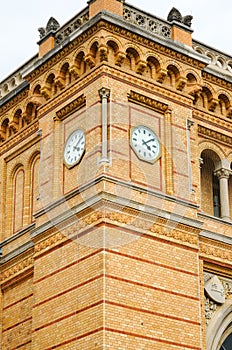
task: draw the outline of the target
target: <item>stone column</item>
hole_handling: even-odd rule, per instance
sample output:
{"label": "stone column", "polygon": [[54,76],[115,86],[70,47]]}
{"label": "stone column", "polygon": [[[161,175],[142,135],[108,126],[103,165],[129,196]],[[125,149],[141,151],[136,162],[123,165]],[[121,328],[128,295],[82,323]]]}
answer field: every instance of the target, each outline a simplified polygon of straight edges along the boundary
{"label": "stone column", "polygon": [[108,131],[107,133],[108,125],[108,99],[110,95],[110,90],[107,88],[102,88],[99,90],[99,94],[101,98],[102,104],[102,153],[100,161],[100,163],[109,163],[108,154]]}
{"label": "stone column", "polygon": [[189,192],[191,193],[193,192],[192,179],[192,173],[191,156],[191,128],[194,124],[195,123],[191,120],[187,119],[186,125],[187,127],[187,148],[188,166],[189,184]]}
{"label": "stone column", "polygon": [[216,170],[215,169],[215,174],[218,178],[219,180],[220,194],[221,214],[221,218],[224,220],[230,221],[230,212],[229,199],[228,184],[228,180],[231,173],[231,169],[221,168]]}

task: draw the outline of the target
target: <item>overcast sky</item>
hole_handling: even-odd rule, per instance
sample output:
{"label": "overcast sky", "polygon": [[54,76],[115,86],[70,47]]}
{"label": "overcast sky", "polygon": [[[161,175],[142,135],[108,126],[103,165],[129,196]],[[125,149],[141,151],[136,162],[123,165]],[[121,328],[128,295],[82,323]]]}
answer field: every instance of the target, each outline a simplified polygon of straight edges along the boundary
{"label": "overcast sky", "polygon": [[[87,6],[87,0],[41,0],[37,1],[29,0],[1,0],[0,23],[0,82],[20,66],[37,53],[38,49],[37,43],[39,39],[38,27],[45,27],[48,21],[51,16],[55,17],[61,26],[67,22],[67,21],[81,10]],[[176,7],[180,11],[182,15],[187,15],[191,14],[193,16],[192,29],[194,29],[193,38],[228,54],[232,55],[231,25],[232,11],[232,0],[183,0],[126,0],[126,2],[166,20],[168,14],[172,7]]]}

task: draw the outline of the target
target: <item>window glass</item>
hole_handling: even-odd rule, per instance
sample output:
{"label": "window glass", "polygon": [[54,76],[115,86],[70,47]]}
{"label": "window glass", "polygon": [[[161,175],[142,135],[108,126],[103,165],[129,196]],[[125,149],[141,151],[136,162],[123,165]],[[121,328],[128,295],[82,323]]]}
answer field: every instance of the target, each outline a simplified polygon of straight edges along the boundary
{"label": "window glass", "polygon": [[220,349],[221,350],[231,350],[232,348],[232,332],[226,339],[223,343]]}

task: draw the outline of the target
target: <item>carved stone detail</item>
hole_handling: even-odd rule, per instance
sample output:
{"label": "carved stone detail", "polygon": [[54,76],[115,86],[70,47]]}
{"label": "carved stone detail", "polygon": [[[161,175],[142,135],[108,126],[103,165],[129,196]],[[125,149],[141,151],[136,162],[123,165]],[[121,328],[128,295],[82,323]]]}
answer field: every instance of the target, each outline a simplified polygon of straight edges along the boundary
{"label": "carved stone detail", "polygon": [[168,105],[166,104],[146,96],[145,96],[133,91],[131,91],[128,95],[128,100],[135,103],[140,104],[144,106],[152,109],[159,112],[164,113],[167,111],[168,107]]}
{"label": "carved stone detail", "polygon": [[169,13],[167,19],[170,23],[171,22],[175,21],[183,24],[189,27],[191,27],[191,22],[193,18],[191,15],[182,16],[180,12],[175,8],[173,7]]}
{"label": "carved stone detail", "polygon": [[183,91],[184,87],[186,86],[187,80],[185,77],[179,77],[179,78],[176,85],[176,89],[180,91]]}
{"label": "carved stone detail", "polygon": [[209,129],[203,126],[199,125],[198,128],[198,133],[211,139],[216,140],[229,146],[232,145],[232,137],[226,135],[219,132],[215,131],[211,129]]}
{"label": "carved stone detail", "polygon": [[60,232],[58,232],[58,233],[44,240],[43,241],[36,244],[34,249],[35,253],[38,253],[48,248],[48,247],[50,248],[52,247],[64,239],[66,237]]}
{"label": "carved stone detail", "polygon": [[157,74],[157,80],[159,83],[163,83],[163,82],[167,75],[167,71],[168,73],[167,69],[160,69]]}
{"label": "carved stone detail", "polygon": [[141,62],[140,60],[137,64],[137,68],[136,71],[137,73],[142,75],[145,70],[147,66],[147,63],[146,62],[141,60]]}
{"label": "carved stone detail", "polygon": [[133,8],[133,9],[128,5],[124,5],[124,19],[129,22],[144,28],[149,31],[154,33],[159,36],[167,38],[171,38],[171,27],[168,23],[157,18],[153,16],[149,16],[143,12]]}
{"label": "carved stone detail", "polygon": [[216,311],[217,309],[217,304],[211,300],[210,299],[210,298],[205,297],[205,313],[206,325],[210,324],[209,323],[209,322]]}
{"label": "carved stone detail", "polygon": [[95,63],[96,65],[94,57],[90,54],[87,54],[85,57],[85,61],[91,69],[92,68],[95,66]]}
{"label": "carved stone detail", "polygon": [[219,102],[218,99],[214,98],[213,97],[209,103],[209,111],[214,112]]}
{"label": "carved stone detail", "polygon": [[1,278],[1,284],[10,278],[12,278],[20,273],[21,273],[30,268],[33,267],[33,263],[34,261],[33,257],[29,257],[22,261],[21,261],[3,272]]}
{"label": "carved stone detail", "polygon": [[223,168],[219,168],[221,169],[218,169],[213,173],[220,179],[224,178],[229,179],[230,176],[232,172],[231,170]]}
{"label": "carved stone detail", "polygon": [[56,114],[55,120],[63,120],[71,114],[82,108],[86,105],[86,98],[83,93],[82,95],[77,98],[64,107],[57,111]]}
{"label": "carved stone detail", "polygon": [[205,243],[201,243],[200,248],[200,252],[202,256],[213,257],[214,260],[220,260],[226,262],[226,261],[231,264],[232,262],[232,252],[229,252],[229,251],[222,248],[216,247],[218,248],[213,247],[210,245]]}
{"label": "carved stone detail", "polygon": [[121,66],[126,57],[125,53],[121,52],[118,52],[116,56],[115,65]]}
{"label": "carved stone detail", "polygon": [[42,27],[38,28],[38,30],[40,34],[40,39],[44,38],[47,35],[52,32],[55,32],[60,26],[58,22],[55,18],[51,17],[48,22],[46,26],[46,28]]}
{"label": "carved stone detail", "polygon": [[206,294],[205,297],[205,313],[206,325],[208,326],[209,323],[211,319],[222,303],[223,304],[226,300],[226,299],[232,295],[232,280],[224,277],[219,277],[211,273],[205,272],[204,275],[204,282]]}

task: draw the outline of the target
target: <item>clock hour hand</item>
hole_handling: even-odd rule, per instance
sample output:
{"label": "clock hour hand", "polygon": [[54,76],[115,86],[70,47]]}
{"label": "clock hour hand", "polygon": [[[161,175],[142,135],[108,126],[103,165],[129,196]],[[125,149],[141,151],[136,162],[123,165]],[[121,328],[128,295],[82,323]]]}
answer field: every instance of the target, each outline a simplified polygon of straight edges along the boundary
{"label": "clock hour hand", "polygon": [[82,136],[81,136],[74,147],[73,146],[73,150],[77,150],[77,146],[78,146],[82,138]]}
{"label": "clock hour hand", "polygon": [[142,145],[145,145],[150,152],[151,148],[147,143],[155,140],[154,139],[153,137],[152,139],[151,139],[147,141],[142,140]]}

